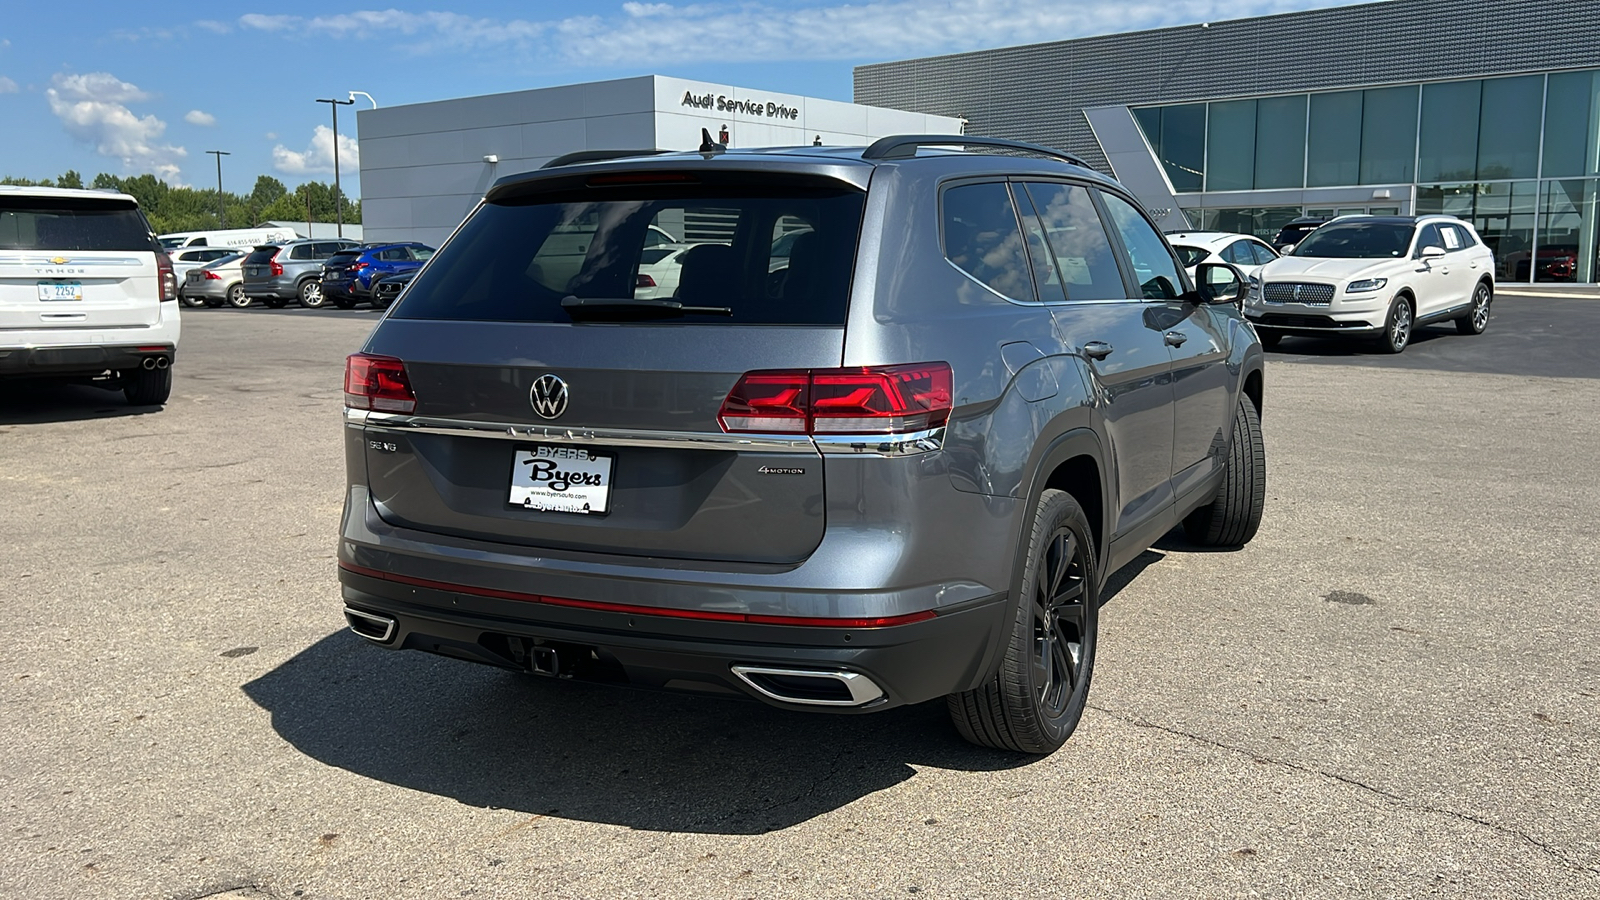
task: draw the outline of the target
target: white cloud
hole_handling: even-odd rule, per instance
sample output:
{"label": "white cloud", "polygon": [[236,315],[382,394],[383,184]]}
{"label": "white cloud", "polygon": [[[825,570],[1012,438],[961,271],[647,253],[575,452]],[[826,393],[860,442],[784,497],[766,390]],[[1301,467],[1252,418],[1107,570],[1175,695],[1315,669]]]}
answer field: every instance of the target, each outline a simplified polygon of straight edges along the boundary
{"label": "white cloud", "polygon": [[265,136],[267,140],[276,141],[279,136],[277,132],[266,132]]}
{"label": "white cloud", "polygon": [[184,117],[185,121],[191,124],[199,126],[212,126],[216,124],[216,119],[214,115],[196,109],[188,112]]}
{"label": "white cloud", "polygon": [[193,24],[199,28],[217,34],[226,34],[231,33],[232,27],[228,23],[212,20],[198,20]]}
{"label": "white cloud", "polygon": [[403,35],[403,50],[420,54],[452,49],[516,46],[547,60],[594,65],[763,60],[895,58],[1044,41],[1340,5],[1351,0],[1081,0],[1072,4],[1053,0],[879,0],[797,8],[771,3],[718,0],[681,5],[662,2],[623,2],[620,14],[576,16],[544,20],[476,18],[451,12],[383,10],[362,10],[313,17],[253,14],[239,18],[241,28],[280,34],[294,39],[329,38],[391,41]]}
{"label": "white cloud", "polygon": [[11,94],[19,92],[19,86],[15,81],[8,77],[0,76],[0,94]]}
{"label": "white cloud", "polygon": [[[277,171],[290,175],[302,175],[318,173],[330,173],[334,172],[332,129],[327,126],[318,125],[315,130],[309,148],[303,152],[295,152],[278,143],[272,150],[273,165]],[[346,134],[341,134],[338,141],[340,174],[357,172],[359,168],[359,146],[354,138]]]}
{"label": "white cloud", "polygon": [[109,73],[100,72],[78,75],[56,74],[46,94],[52,111],[61,121],[67,133],[76,139],[92,145],[101,156],[119,159],[127,170],[153,173],[169,182],[177,182],[180,171],[179,162],[188,155],[184,147],[159,143],[167,124],[153,115],[139,117],[126,104],[149,100],[149,94]]}

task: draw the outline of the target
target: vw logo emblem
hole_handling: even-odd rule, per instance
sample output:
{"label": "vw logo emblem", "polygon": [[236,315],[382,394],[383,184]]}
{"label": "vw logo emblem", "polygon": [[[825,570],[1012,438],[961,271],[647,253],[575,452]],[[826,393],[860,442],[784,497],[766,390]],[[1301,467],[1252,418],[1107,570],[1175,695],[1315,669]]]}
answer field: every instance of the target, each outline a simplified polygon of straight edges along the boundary
{"label": "vw logo emblem", "polygon": [[547,419],[556,419],[564,413],[568,404],[568,387],[563,380],[552,374],[544,374],[534,381],[530,391],[530,402],[535,412],[540,416]]}

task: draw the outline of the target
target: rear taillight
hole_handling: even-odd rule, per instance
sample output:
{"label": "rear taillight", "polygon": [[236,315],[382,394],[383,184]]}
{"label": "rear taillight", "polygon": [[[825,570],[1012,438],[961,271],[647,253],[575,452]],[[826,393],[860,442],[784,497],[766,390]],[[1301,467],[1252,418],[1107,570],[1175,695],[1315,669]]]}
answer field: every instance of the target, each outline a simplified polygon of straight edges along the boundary
{"label": "rear taillight", "polygon": [[416,402],[403,362],[396,358],[359,353],[348,356],[345,377],[345,404],[348,408],[379,411],[409,413],[414,411]]}
{"label": "rear taillight", "polygon": [[882,367],[750,372],[741,377],[722,404],[717,420],[726,433],[891,434],[917,432],[945,424],[952,408],[952,368],[941,362]]}
{"label": "rear taillight", "polygon": [[350,267],[351,271],[359,271],[368,268],[372,265],[366,262],[356,262]]}
{"label": "rear taillight", "polygon": [[174,301],[177,296],[177,286],[175,272],[171,259],[165,252],[157,252],[158,273],[162,301]]}
{"label": "rear taillight", "polygon": [[656,287],[657,283],[652,276],[645,274],[637,274],[636,279],[636,287],[644,288],[647,287]]}
{"label": "rear taillight", "polygon": [[284,269],[281,263],[276,260],[276,252],[273,257],[270,261],[270,275],[274,277],[280,276],[284,274]]}
{"label": "rear taillight", "polygon": [[201,269],[203,277],[207,280],[221,280],[221,276],[215,272],[208,269],[202,271]]}

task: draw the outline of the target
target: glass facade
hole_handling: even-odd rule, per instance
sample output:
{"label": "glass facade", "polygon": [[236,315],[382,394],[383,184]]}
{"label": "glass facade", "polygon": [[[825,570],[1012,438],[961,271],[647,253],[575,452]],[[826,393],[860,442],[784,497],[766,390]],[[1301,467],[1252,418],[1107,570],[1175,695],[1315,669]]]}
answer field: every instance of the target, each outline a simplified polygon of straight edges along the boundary
{"label": "glass facade", "polygon": [[[1600,70],[1514,76],[1138,108],[1132,110],[1177,193],[1398,186],[1414,192],[1414,214],[1447,213],[1472,222],[1496,256],[1502,281],[1597,282],[1600,269]],[[1189,220],[1200,228],[1241,232],[1270,239],[1285,222],[1300,215],[1393,214],[1402,207],[1379,191],[1372,206],[1186,208]]]}

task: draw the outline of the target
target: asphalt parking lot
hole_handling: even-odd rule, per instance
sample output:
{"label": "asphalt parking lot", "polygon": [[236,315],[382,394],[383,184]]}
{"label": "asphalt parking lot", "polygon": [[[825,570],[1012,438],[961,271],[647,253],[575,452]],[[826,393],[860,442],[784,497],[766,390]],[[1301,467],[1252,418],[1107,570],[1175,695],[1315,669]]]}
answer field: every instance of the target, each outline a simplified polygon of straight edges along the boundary
{"label": "asphalt parking lot", "polygon": [[1199,553],[1172,535],[1114,577],[1089,713],[1069,745],[1046,760],[995,754],[962,743],[938,703],[863,717],[798,716],[751,703],[548,682],[434,657],[377,651],[343,628],[333,559],[343,480],[339,424],[342,361],[376,320],[374,312],[187,310],[172,402],[152,412],[90,388],[0,387],[0,467],[4,654],[0,656],[0,897],[373,897],[1210,897],[1600,897],[1600,625],[1593,495],[1600,437],[1600,300],[1503,300],[1482,338],[1429,327],[1400,358],[1290,337],[1269,358],[1267,376],[1268,508],[1258,539],[1239,553]]}

